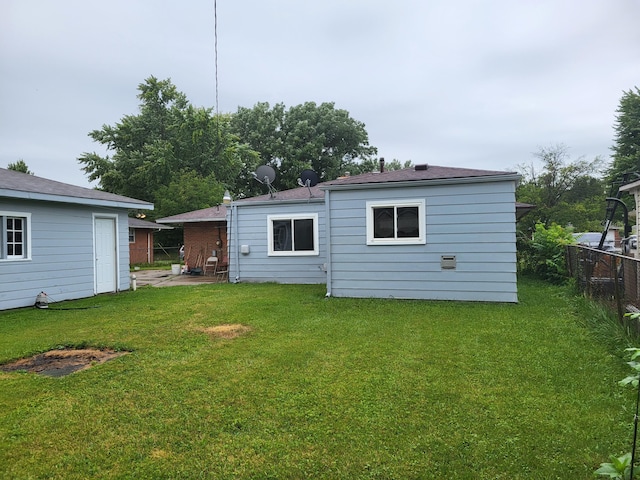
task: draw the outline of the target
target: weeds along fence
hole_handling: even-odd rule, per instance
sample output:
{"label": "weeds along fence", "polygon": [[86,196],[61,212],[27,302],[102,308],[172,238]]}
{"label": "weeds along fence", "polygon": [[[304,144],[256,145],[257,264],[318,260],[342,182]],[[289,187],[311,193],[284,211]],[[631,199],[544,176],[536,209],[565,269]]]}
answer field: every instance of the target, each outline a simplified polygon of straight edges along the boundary
{"label": "weeds along fence", "polygon": [[618,254],[605,252],[588,247],[577,245],[569,245],[567,249],[567,265],[570,276],[575,279],[577,285],[585,295],[608,305],[616,314],[621,324],[625,326],[630,334],[640,337],[640,322],[631,319],[624,314],[634,312],[640,312],[640,260],[635,258]]}

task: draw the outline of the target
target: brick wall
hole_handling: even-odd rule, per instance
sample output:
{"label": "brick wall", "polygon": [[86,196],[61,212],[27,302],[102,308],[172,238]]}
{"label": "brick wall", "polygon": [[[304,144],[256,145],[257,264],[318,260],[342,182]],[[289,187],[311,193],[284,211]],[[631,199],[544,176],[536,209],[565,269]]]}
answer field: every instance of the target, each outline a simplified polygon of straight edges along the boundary
{"label": "brick wall", "polygon": [[209,222],[187,223],[184,224],[185,263],[191,268],[202,267],[207,258],[212,255],[213,250],[216,250],[219,263],[223,265],[227,265],[227,238],[226,221],[220,222]]}
{"label": "brick wall", "polygon": [[149,263],[153,263],[154,259],[153,254],[153,230],[145,229],[134,229],[135,242],[129,242],[130,258],[129,264]]}

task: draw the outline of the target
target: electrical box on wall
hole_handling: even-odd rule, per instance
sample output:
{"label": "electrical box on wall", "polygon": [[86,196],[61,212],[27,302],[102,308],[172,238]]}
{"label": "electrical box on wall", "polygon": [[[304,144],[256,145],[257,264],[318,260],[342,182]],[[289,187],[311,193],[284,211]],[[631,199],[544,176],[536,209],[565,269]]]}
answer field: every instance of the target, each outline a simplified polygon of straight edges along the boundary
{"label": "electrical box on wall", "polygon": [[241,245],[240,248],[240,253],[244,255],[248,255],[250,252],[250,246],[248,245]]}
{"label": "electrical box on wall", "polygon": [[441,256],[441,269],[446,270],[455,270],[456,268],[456,256],[450,255],[446,255]]}

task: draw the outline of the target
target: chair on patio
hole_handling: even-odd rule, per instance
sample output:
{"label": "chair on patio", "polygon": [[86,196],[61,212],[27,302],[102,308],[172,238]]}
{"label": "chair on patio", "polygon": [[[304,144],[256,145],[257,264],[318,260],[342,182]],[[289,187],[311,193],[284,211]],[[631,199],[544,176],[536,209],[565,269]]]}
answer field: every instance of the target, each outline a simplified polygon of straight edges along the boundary
{"label": "chair on patio", "polygon": [[218,258],[213,256],[207,258],[206,262],[204,263],[203,272],[204,275],[211,275],[215,276],[217,272],[218,262]]}

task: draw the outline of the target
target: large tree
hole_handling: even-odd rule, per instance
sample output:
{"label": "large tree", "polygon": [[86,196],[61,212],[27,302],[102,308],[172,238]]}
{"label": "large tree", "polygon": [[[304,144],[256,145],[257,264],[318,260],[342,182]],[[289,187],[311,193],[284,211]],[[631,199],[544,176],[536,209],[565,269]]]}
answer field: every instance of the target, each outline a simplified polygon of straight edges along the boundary
{"label": "large tree", "polygon": [[358,173],[362,163],[367,161],[378,152],[376,148],[369,145],[367,132],[363,123],[352,118],[347,111],[335,108],[334,103],[323,103],[307,102],[287,109],[281,103],[274,105],[272,109],[268,103],[258,103],[252,108],[239,107],[232,119],[233,131],[240,137],[241,141],[260,153],[262,163],[270,165],[278,170],[275,186],[282,189],[295,187],[301,171],[311,169],[317,173],[321,181],[332,180],[348,171],[352,173]]}
{"label": "large tree", "polygon": [[213,190],[219,193],[219,198],[204,197],[195,208],[204,208],[220,202],[225,187],[235,192],[248,182],[245,172],[254,168],[258,161],[257,154],[238,142],[238,138],[230,133],[230,115],[213,115],[211,109],[197,108],[190,104],[183,93],[179,92],[170,80],[159,80],[152,76],[138,86],[140,103],[138,115],[126,115],[113,126],[105,125],[99,130],[91,131],[89,136],[106,147],[110,154],[104,157],[95,153],[85,153],[78,159],[90,180],[99,180],[99,187],[107,191],[158,203],[154,217],[187,211],[194,206],[193,202],[187,202],[181,207],[163,197],[174,190],[169,187],[178,181],[188,179],[188,183],[194,191],[201,191],[216,183],[221,187]]}
{"label": "large tree", "polygon": [[640,173],[640,90],[636,87],[624,93],[619,102],[614,128],[615,132],[615,143],[613,147],[613,161],[607,175],[613,194],[617,191],[618,186],[622,183],[625,173],[629,173],[628,180],[637,180]]}
{"label": "large tree", "polygon": [[528,233],[534,232],[535,223],[541,223],[548,227],[554,223],[564,226],[571,224],[578,230],[600,230],[606,206],[605,183],[598,175],[603,163],[599,156],[590,161],[583,158],[571,159],[566,146],[561,143],[539,148],[533,155],[539,162],[519,167],[523,178],[517,190],[517,199],[522,202],[536,205],[535,209],[524,217],[520,222],[520,229]]}

